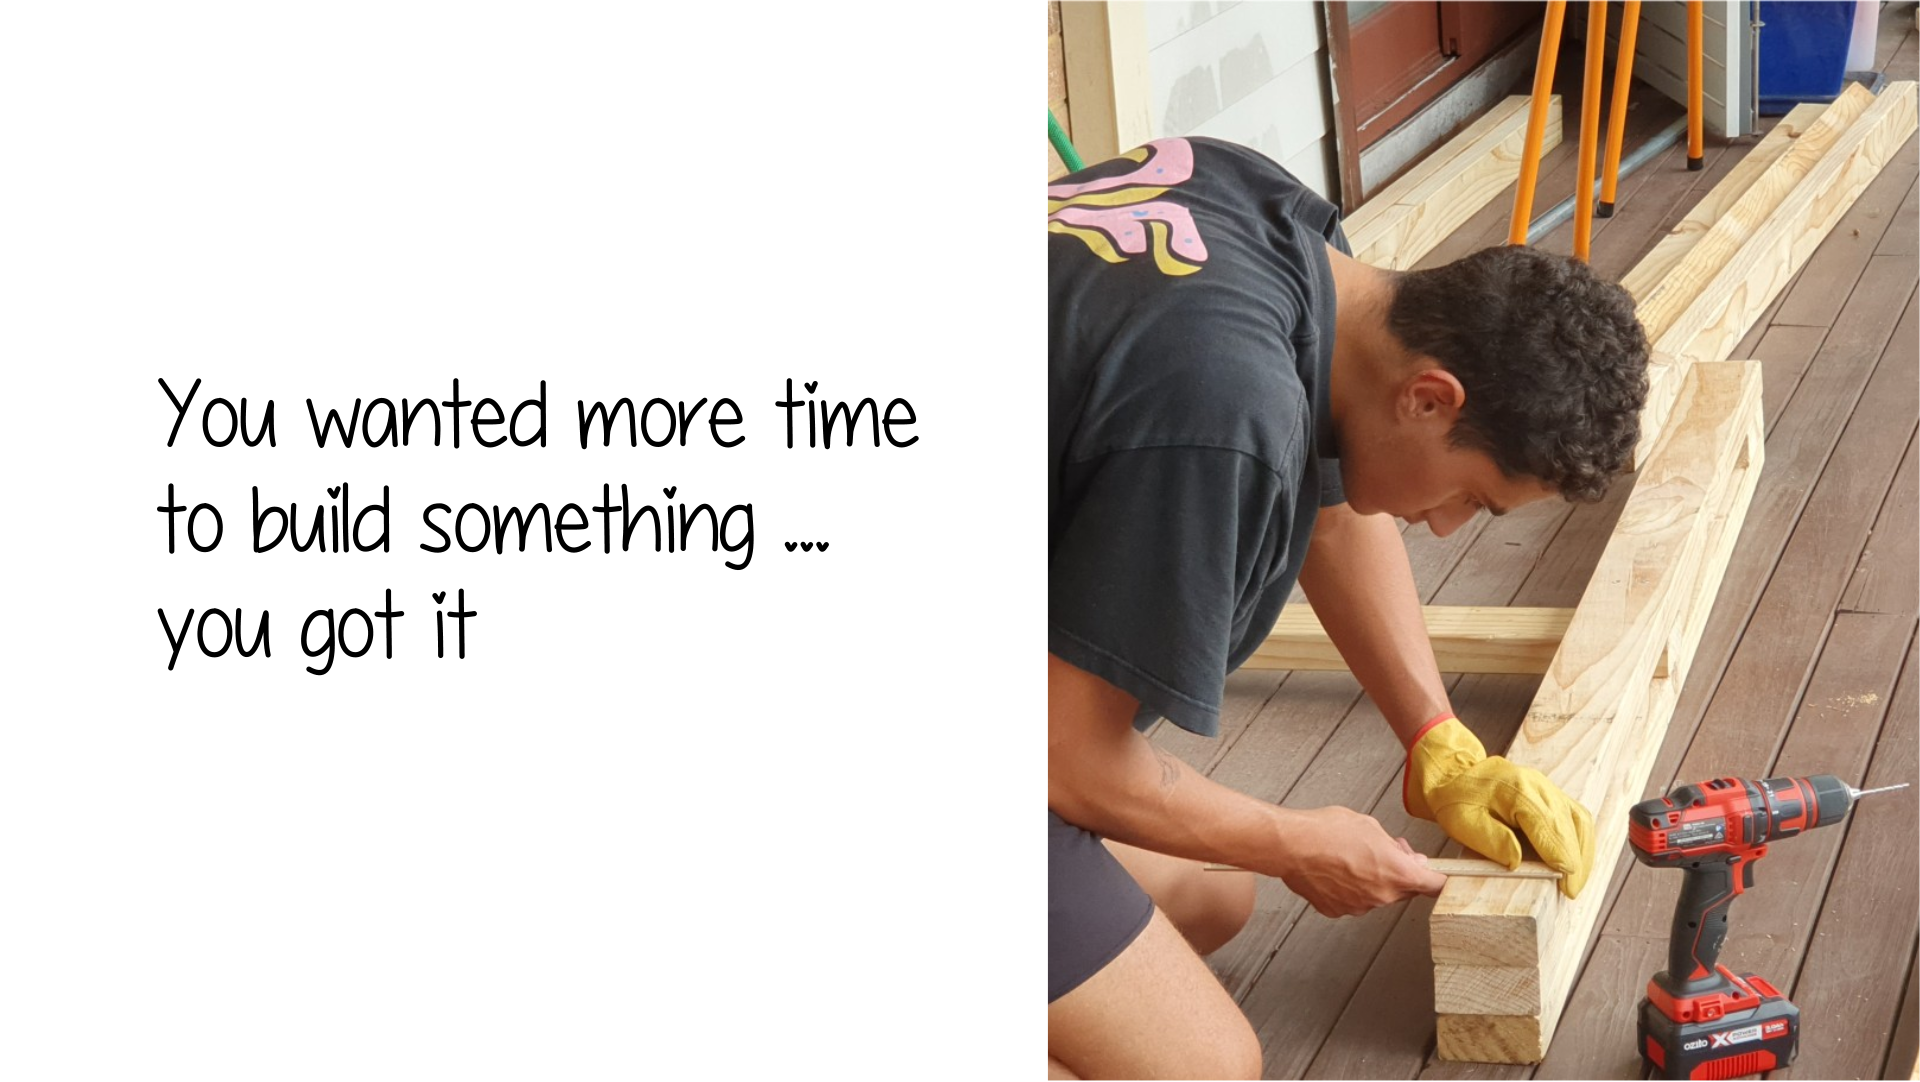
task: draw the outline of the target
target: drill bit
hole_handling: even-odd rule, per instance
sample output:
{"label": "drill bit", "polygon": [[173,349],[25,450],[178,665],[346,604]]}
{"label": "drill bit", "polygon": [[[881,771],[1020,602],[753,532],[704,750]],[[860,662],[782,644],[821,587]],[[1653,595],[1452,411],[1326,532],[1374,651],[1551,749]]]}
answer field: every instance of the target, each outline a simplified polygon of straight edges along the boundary
{"label": "drill bit", "polygon": [[1849,791],[1853,800],[1857,801],[1861,796],[1890,791],[1908,787],[1908,782],[1887,786],[1864,790],[1849,787]]}

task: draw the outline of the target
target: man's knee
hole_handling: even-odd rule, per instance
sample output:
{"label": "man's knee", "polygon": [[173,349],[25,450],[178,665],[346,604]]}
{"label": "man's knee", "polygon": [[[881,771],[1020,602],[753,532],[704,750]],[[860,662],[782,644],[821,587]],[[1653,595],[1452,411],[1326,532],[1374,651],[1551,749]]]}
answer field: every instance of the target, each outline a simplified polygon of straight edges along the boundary
{"label": "man's knee", "polygon": [[1103,969],[1049,1006],[1049,1057],[1080,1077],[1258,1078],[1263,1068],[1258,1040],[1243,1013],[1164,915],[1156,912],[1139,938]]}
{"label": "man's knee", "polygon": [[1247,925],[1255,906],[1256,878],[1252,873],[1233,871],[1207,871],[1199,862],[1172,857],[1109,841],[1105,845],[1142,887],[1196,952],[1205,956],[1225,945]]}
{"label": "man's knee", "polygon": [[1251,873],[1222,872],[1208,874],[1204,883],[1206,898],[1199,911],[1202,915],[1191,932],[1183,928],[1183,933],[1198,953],[1205,955],[1223,946],[1245,928],[1252,916],[1256,900],[1256,879]]}

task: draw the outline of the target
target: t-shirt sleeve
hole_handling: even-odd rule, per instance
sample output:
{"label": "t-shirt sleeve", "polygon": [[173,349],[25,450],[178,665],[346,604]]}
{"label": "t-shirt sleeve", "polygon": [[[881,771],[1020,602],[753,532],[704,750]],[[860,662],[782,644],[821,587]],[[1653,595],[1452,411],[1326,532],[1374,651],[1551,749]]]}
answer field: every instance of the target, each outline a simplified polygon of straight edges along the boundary
{"label": "t-shirt sleeve", "polygon": [[1337,459],[1322,458],[1319,463],[1319,507],[1323,509],[1345,503],[1346,499]]}
{"label": "t-shirt sleeve", "polygon": [[1115,451],[1074,466],[1077,501],[1054,546],[1049,567],[1049,649],[1054,655],[1134,695],[1144,707],[1203,737],[1217,734],[1222,692],[1233,644],[1245,629],[1265,575],[1285,559],[1285,513],[1294,501],[1282,476],[1257,458],[1237,451],[1211,448],[1173,447]]}

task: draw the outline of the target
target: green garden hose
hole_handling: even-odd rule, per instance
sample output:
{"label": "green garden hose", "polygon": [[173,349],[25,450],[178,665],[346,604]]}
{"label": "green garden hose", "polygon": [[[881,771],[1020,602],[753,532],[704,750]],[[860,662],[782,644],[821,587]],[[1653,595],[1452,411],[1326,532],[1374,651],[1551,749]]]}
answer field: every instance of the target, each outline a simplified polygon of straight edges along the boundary
{"label": "green garden hose", "polygon": [[1084,167],[1084,163],[1073,146],[1066,133],[1049,108],[1049,139],[1055,151],[1070,172],[1079,171]]}

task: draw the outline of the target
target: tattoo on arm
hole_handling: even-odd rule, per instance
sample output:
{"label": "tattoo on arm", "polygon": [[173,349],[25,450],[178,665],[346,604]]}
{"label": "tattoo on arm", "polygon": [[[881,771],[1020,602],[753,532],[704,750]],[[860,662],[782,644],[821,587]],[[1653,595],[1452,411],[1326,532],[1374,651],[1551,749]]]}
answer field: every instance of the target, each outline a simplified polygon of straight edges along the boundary
{"label": "tattoo on arm", "polygon": [[1161,769],[1161,785],[1164,790],[1171,790],[1178,782],[1183,764],[1174,754],[1158,746],[1151,746],[1153,753],[1158,761]]}

